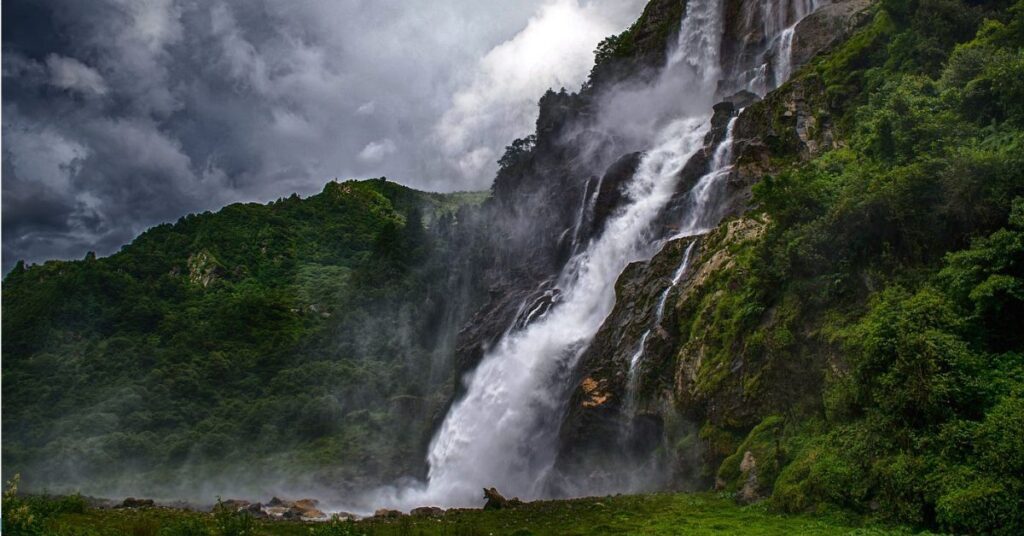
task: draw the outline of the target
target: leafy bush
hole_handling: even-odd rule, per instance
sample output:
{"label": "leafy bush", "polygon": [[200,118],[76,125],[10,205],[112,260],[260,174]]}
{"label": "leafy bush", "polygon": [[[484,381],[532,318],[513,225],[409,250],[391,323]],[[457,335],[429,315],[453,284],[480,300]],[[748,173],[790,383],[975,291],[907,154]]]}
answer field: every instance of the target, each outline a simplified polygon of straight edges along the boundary
{"label": "leafy bush", "polygon": [[189,518],[178,521],[160,529],[159,536],[211,536],[211,531],[201,520],[194,518]]}
{"label": "leafy bush", "polygon": [[257,525],[254,518],[250,513],[243,511],[239,511],[228,508],[219,503],[214,509],[214,525],[217,536],[251,536],[256,534]]}

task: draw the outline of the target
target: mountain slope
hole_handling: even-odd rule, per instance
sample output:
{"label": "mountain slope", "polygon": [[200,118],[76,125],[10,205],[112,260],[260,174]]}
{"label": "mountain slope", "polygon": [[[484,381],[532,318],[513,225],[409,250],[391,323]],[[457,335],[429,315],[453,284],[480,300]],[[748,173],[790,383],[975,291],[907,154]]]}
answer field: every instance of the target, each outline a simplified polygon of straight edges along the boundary
{"label": "mountain slope", "polygon": [[216,478],[232,470],[264,463],[266,471],[247,480],[269,482],[275,472],[338,484],[419,472],[419,446],[429,432],[431,416],[446,400],[437,389],[451,381],[446,324],[458,324],[463,313],[452,297],[454,283],[446,275],[451,235],[461,214],[484,199],[482,195],[423,193],[377,179],[328,183],[322,193],[303,200],[295,196],[266,205],[239,204],[153,228],[111,257],[17,267],[4,279],[4,460],[7,473],[24,471],[40,485],[90,482],[95,490],[128,479],[157,486],[153,471],[183,471],[172,480],[187,488],[190,479]]}
{"label": "mountain slope", "polygon": [[[671,242],[653,261],[632,268],[620,278],[617,306],[597,338],[584,360],[563,433],[562,468],[583,481],[609,478],[608,467],[634,468],[662,457],[675,469],[675,486],[718,487],[748,502],[771,496],[772,504],[794,512],[839,507],[894,520],[956,531],[1018,533],[1024,526],[1020,453],[1024,450],[1024,382],[1024,234],[1024,111],[1018,104],[1024,88],[1024,6],[947,1],[885,2],[865,27],[838,48],[797,73],[789,83],[743,111],[736,124],[735,185],[755,183],[750,210],[697,241],[680,286],[670,290],[669,311],[648,340],[638,383],[639,412],[630,414],[625,373],[642,333],[652,325],[652,308],[667,287],[690,239]],[[620,430],[642,435],[641,450],[620,452],[599,447]]]}

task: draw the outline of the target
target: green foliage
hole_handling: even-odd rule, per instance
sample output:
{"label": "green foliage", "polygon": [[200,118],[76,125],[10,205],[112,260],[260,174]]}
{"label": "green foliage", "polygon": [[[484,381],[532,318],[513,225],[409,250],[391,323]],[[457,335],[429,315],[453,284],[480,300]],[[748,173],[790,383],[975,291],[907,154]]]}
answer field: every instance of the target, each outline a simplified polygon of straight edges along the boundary
{"label": "green foliage", "polygon": [[740,490],[748,480],[752,470],[743,468],[743,461],[749,454],[756,467],[756,481],[759,489],[751,490],[759,493],[770,492],[779,473],[785,455],[781,446],[782,430],[785,420],[779,416],[769,416],[753,428],[734,453],[724,460],[718,470],[718,480],[724,483],[726,491],[734,492]]}
{"label": "green foliage", "polygon": [[253,536],[257,531],[257,526],[255,520],[252,515],[244,511],[238,511],[227,508],[218,503],[214,510],[213,514],[215,530],[217,536]]}
{"label": "green foliage", "polygon": [[207,525],[200,520],[195,518],[186,518],[161,528],[159,532],[159,536],[210,536],[211,532]]}
{"label": "green foliage", "polygon": [[678,32],[679,25],[686,8],[686,2],[674,0],[653,0],[648,2],[643,12],[636,22],[620,34],[607,37],[600,42],[594,52],[594,66],[583,89],[584,93],[603,83],[616,80],[640,69],[660,63],[670,46],[670,38]]}
{"label": "green foliage", "polygon": [[322,193],[303,200],[295,196],[265,205],[239,204],[153,228],[111,257],[70,262],[54,261],[13,270],[3,281],[4,378],[3,453],[5,468],[29,473],[35,486],[69,484],[61,479],[70,473],[97,488],[128,473],[143,483],[162,480],[173,470],[178,482],[260,463],[279,478],[288,474],[385,477],[413,470],[431,410],[444,402],[441,386],[447,374],[424,375],[432,366],[442,320],[448,318],[444,272],[451,245],[445,241],[461,206],[480,204],[480,194],[423,194],[383,180],[329,182]]}
{"label": "green foliage", "polygon": [[498,162],[500,169],[506,172],[512,172],[518,169],[531,155],[536,143],[536,135],[530,135],[524,138],[518,138],[513,141],[511,145],[507,146],[503,155]]}
{"label": "green foliage", "polygon": [[[1021,394],[1024,387],[1024,119],[1021,96],[1024,4],[964,3],[955,0],[885,1],[873,22],[842,46],[796,75],[806,88],[826,85],[827,107],[842,141],[837,148],[806,163],[779,161],[783,171],[755,186],[755,197],[768,225],[763,235],[730,254],[734,265],[709,277],[694,304],[682,305],[681,356],[696,337],[702,343],[700,368],[694,389],[702,396],[743,396],[742,410],[715,409],[714,424],[752,431],[735,452],[721,460],[717,475],[733,490],[743,486],[742,455],[758,448],[770,452],[757,421],[785,411],[786,421],[805,425],[782,429],[780,467],[770,504],[785,511],[846,511],[953,532],[1015,534],[1024,531]],[[814,385],[814,405],[797,394],[777,394]],[[773,121],[772,110],[756,110],[759,120]]]}
{"label": "green foliage", "polygon": [[319,524],[309,530],[309,536],[358,536],[366,533],[361,529],[356,522],[349,520],[344,520],[334,519],[330,521],[331,522]]}

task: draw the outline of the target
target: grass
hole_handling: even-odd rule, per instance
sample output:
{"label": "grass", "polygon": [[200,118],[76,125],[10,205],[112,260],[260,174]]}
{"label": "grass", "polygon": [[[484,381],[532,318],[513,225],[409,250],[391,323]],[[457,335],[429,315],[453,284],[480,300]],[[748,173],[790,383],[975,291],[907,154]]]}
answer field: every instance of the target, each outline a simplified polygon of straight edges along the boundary
{"label": "grass", "polygon": [[[613,534],[717,535],[721,534],[768,535],[867,535],[914,534],[908,529],[866,525],[857,517],[838,515],[785,515],[772,512],[764,505],[739,506],[725,494],[699,493],[695,494],[658,494],[534,502],[517,509],[504,511],[452,510],[437,518],[404,517],[396,520],[368,520],[357,522],[311,523],[289,521],[260,521],[246,534],[323,536],[444,535],[460,536],[479,535],[590,535]],[[219,535],[218,524],[212,514],[158,508],[146,510],[88,510],[83,513],[60,514],[46,521],[47,533],[68,536],[196,534],[174,529],[195,525],[197,520],[207,527],[209,536]]]}

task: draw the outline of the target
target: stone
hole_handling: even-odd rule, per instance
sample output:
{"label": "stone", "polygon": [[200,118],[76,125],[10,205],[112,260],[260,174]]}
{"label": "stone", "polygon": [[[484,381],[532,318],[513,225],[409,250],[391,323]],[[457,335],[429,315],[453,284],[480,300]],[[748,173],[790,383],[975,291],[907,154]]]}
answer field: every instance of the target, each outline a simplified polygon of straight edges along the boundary
{"label": "stone", "polygon": [[401,517],[404,515],[401,511],[384,508],[376,510],[373,517],[380,519],[396,519]]}
{"label": "stone", "polygon": [[759,492],[760,484],[758,478],[757,461],[752,452],[748,450],[744,454],[740,467],[741,472],[747,476],[737,498],[741,503],[750,504],[762,498],[760,491]]}
{"label": "stone", "polygon": [[289,509],[288,507],[282,506],[266,506],[263,510],[269,517],[274,518],[282,518]]}
{"label": "stone", "polygon": [[410,511],[410,515],[417,517],[439,517],[444,514],[445,510],[441,508],[432,506],[426,506],[422,507],[415,508]]}
{"label": "stone", "polygon": [[251,503],[249,501],[237,499],[229,499],[218,502],[218,506],[222,508],[232,511],[238,511],[246,509]]}
{"label": "stone", "polygon": [[252,503],[246,506],[243,510],[248,513],[257,518],[265,518],[270,516],[265,512],[262,504],[257,502],[258,503]]}
{"label": "stone", "polygon": [[492,487],[483,489],[484,497],[487,501],[484,506],[485,510],[508,509],[523,505],[523,502],[518,498],[506,499],[503,495],[498,492],[496,488]]}
{"label": "stone", "polygon": [[150,508],[155,506],[155,502],[151,499],[137,499],[132,497],[128,497],[120,504],[119,508]]}
{"label": "stone", "polygon": [[294,501],[293,505],[304,509],[312,509],[316,508],[319,504],[319,500],[306,498]]}
{"label": "stone", "polygon": [[300,506],[297,502],[285,511],[282,515],[283,519],[315,520],[326,519],[327,515],[323,512],[313,507]]}

